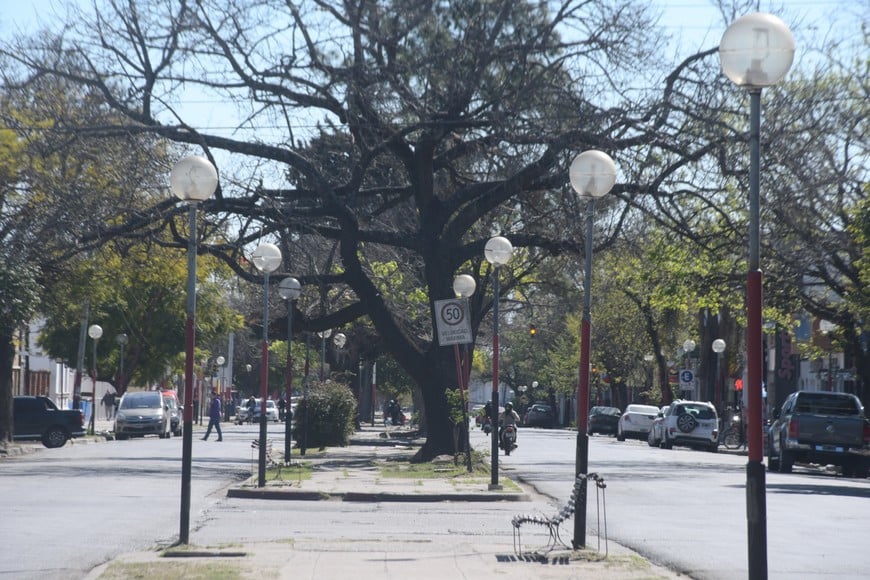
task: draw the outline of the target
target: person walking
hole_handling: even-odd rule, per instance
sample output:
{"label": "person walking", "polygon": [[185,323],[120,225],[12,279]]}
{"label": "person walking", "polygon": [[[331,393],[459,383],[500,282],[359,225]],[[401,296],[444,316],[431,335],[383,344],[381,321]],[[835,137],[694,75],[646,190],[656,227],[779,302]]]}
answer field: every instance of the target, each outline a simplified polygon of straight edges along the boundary
{"label": "person walking", "polygon": [[217,441],[222,441],[222,433],[220,423],[222,416],[222,407],[220,398],[217,393],[217,389],[213,389],[211,401],[209,408],[209,421],[206,433],[202,439],[207,440],[213,427],[214,427],[218,436]]}

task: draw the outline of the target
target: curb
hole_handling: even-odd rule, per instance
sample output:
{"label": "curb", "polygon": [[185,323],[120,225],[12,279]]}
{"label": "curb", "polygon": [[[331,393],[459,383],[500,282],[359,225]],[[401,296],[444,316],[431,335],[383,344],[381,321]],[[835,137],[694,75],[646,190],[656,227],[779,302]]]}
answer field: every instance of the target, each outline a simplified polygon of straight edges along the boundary
{"label": "curb", "polygon": [[282,490],[263,488],[232,488],[227,491],[227,498],[259,499],[297,501],[334,501],[379,503],[384,502],[402,502],[406,503],[419,502],[431,503],[442,502],[491,502],[504,501],[508,502],[531,501],[531,497],[524,493],[497,494],[491,493],[429,493],[413,494],[382,492],[334,492],[330,493],[314,491],[290,490]]}

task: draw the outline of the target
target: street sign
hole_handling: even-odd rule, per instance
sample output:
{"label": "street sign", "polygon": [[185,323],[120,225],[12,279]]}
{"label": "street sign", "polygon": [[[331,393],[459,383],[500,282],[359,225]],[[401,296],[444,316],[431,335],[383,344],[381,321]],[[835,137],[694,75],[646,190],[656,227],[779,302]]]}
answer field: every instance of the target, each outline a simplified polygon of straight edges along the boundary
{"label": "street sign", "polygon": [[467,301],[466,299],[449,299],[434,301],[436,327],[439,345],[443,346],[472,343],[472,333]]}
{"label": "street sign", "polygon": [[694,387],[694,372],[690,369],[681,369],[679,373],[679,377],[680,387],[681,390],[692,390]]}

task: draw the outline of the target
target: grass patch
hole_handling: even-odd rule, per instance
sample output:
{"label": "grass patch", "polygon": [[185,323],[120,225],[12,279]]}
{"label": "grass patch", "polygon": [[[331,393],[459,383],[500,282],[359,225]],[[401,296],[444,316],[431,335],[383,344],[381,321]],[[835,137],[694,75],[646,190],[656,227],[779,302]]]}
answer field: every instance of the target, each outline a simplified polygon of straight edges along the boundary
{"label": "grass patch", "polygon": [[310,463],[294,463],[288,466],[274,466],[266,468],[266,481],[300,481],[310,479],[313,469]]}

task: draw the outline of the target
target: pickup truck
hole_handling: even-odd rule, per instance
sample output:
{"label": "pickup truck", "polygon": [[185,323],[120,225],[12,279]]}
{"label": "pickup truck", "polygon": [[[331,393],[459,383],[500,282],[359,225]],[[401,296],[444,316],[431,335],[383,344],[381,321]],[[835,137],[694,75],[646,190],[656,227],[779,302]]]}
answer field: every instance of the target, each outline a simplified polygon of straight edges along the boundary
{"label": "pickup truck", "polygon": [[83,413],[79,410],[60,410],[51,399],[41,396],[14,396],[13,401],[13,440],[41,440],[44,446],[50,448],[62,447],[70,438],[85,436],[85,422]]}
{"label": "pickup truck", "polygon": [[854,394],[814,391],[799,391],[789,395],[781,407],[774,412],[774,420],[768,431],[766,443],[769,470],[790,473],[795,462],[804,463],[833,464],[841,467],[844,476],[866,478],[870,469],[870,454],[867,449],[870,438],[870,427],[860,400]]}

